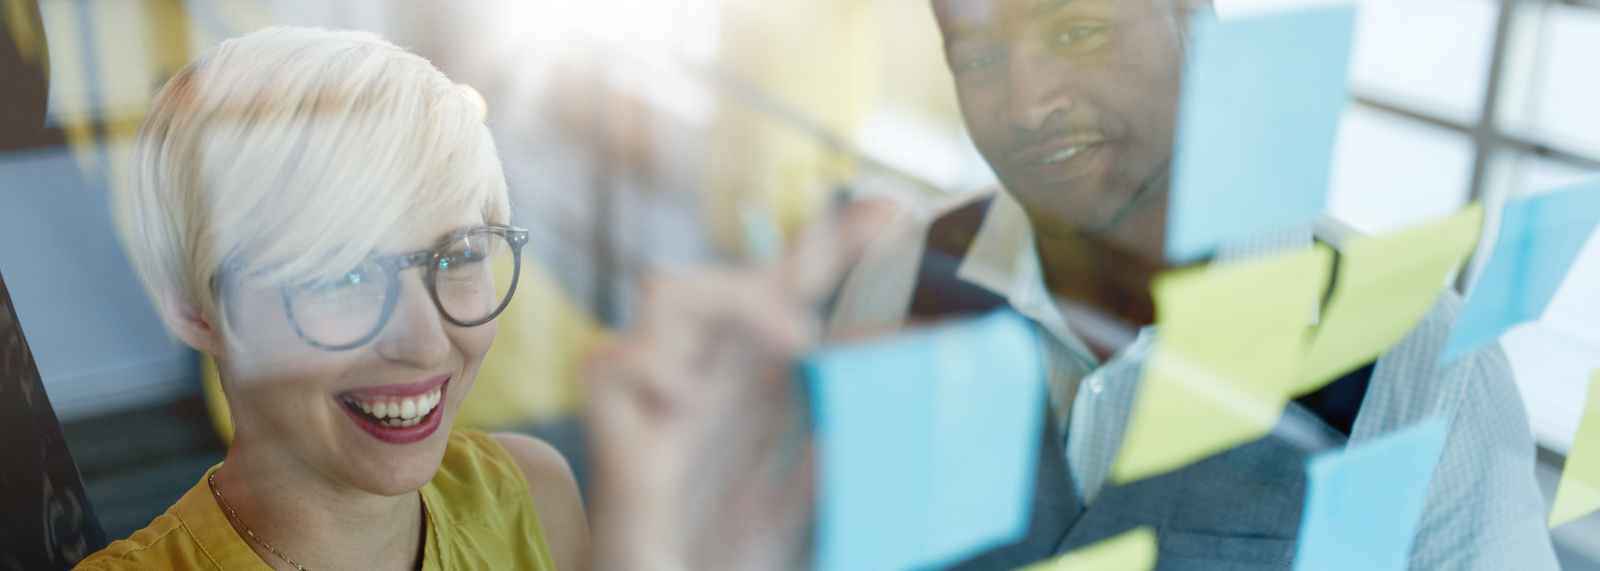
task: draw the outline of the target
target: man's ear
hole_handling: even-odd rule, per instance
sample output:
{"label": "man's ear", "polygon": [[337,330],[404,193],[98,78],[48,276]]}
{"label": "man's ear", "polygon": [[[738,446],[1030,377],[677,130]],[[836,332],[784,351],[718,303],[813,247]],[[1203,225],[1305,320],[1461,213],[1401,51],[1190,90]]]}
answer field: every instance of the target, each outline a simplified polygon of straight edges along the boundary
{"label": "man's ear", "polygon": [[189,346],[200,352],[215,356],[221,355],[225,344],[220,328],[197,307],[188,300],[171,292],[163,291],[161,295],[161,308],[163,317],[171,330]]}

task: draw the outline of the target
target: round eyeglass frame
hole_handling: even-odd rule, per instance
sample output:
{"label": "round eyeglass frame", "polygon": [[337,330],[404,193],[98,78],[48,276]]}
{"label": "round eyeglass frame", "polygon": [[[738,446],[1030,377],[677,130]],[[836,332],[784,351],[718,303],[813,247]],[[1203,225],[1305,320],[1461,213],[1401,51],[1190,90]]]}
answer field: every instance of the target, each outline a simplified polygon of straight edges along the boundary
{"label": "round eyeglass frame", "polygon": [[[504,225],[490,225],[452,233],[429,250],[391,256],[368,258],[385,269],[389,279],[382,314],[371,331],[358,340],[346,344],[332,345],[317,341],[304,332],[295,316],[291,299],[293,286],[287,283],[280,283],[280,292],[284,309],[292,327],[299,337],[311,346],[330,351],[344,351],[364,346],[380,334],[391,317],[398,300],[400,272],[411,267],[425,266],[427,274],[423,282],[436,309],[442,318],[452,324],[463,327],[475,327],[493,320],[508,306],[515,293],[520,277],[521,249],[528,241],[528,230]],[[439,259],[448,255],[444,250],[458,240],[481,233],[496,234],[505,239],[510,246],[513,265],[511,281],[505,297],[487,317],[469,322],[460,321],[445,310],[436,290],[436,278]],[[228,269],[239,270],[242,266],[229,266]]]}

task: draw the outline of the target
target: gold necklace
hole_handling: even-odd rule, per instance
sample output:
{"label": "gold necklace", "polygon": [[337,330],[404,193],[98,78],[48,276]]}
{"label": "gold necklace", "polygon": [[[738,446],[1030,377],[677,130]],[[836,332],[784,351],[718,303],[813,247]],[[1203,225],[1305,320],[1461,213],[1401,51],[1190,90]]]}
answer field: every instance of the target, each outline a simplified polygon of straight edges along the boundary
{"label": "gold necklace", "polygon": [[286,562],[300,571],[309,571],[304,567],[298,564],[281,552],[264,541],[253,533],[236,514],[217,488],[214,481],[215,471],[207,479],[210,489],[235,523],[243,529],[249,537],[274,554],[281,558]]}

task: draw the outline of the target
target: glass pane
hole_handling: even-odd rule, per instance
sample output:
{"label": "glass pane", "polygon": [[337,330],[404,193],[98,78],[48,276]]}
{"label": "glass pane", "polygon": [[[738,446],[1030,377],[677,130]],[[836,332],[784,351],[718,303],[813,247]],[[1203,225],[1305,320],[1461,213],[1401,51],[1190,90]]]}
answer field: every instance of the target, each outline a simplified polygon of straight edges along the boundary
{"label": "glass pane", "polygon": [[1549,449],[1565,454],[1569,449],[1581,417],[1590,373],[1600,367],[1600,348],[1583,345],[1542,321],[1518,326],[1501,336],[1500,342],[1509,359],[1528,414],[1535,440]]}
{"label": "glass pane", "polygon": [[1548,447],[1564,453],[1570,446],[1579,421],[1591,371],[1600,370],[1600,332],[1592,325],[1600,321],[1600,301],[1592,293],[1600,290],[1600,232],[1592,236],[1539,321],[1513,329],[1501,338],[1530,414],[1536,438]]}
{"label": "glass pane", "polygon": [[1464,205],[1468,197],[1475,154],[1472,142],[1466,135],[1358,104],[1351,106],[1344,116],[1336,145],[1330,182],[1328,210],[1331,215],[1365,233],[1380,234],[1445,216]]}
{"label": "glass pane", "polygon": [[85,2],[41,2],[40,9],[49,47],[51,68],[49,106],[53,123],[59,125],[80,123],[94,117],[102,121],[123,119],[137,121],[144,113],[151,97],[162,79],[152,56],[144,3],[131,0],[94,0]]}
{"label": "glass pane", "polygon": [[1538,64],[1539,77],[1532,100],[1531,125],[1535,137],[1547,144],[1583,154],[1600,156],[1600,90],[1600,29],[1600,9],[1554,4],[1546,13],[1544,43]]}
{"label": "glass pane", "polygon": [[[1538,322],[1521,326],[1503,335],[1501,341],[1510,359],[1531,420],[1535,436],[1545,446],[1563,453],[1569,448],[1581,414],[1590,372],[1600,368],[1600,330],[1592,325],[1600,322],[1600,298],[1592,294],[1600,289],[1600,232],[1591,237]],[[1524,155],[1518,162],[1514,193],[1519,195],[1549,191],[1600,177],[1600,171],[1534,155]]]}
{"label": "glass pane", "polygon": [[1492,0],[1368,0],[1361,2],[1352,61],[1351,81],[1355,93],[1465,124],[1476,123],[1481,111],[1492,54],[1500,3]]}
{"label": "glass pane", "polygon": [[1562,161],[1529,154],[1522,157],[1518,164],[1517,180],[1514,192],[1519,195],[1542,192],[1561,188],[1600,177],[1600,171]]}

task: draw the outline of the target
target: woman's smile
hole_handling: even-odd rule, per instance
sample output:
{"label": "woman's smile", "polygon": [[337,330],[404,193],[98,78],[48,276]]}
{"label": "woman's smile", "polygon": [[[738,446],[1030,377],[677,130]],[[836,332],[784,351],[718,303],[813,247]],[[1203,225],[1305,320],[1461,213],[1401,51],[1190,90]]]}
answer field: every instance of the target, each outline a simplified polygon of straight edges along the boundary
{"label": "woman's smile", "polygon": [[394,444],[407,444],[423,440],[434,433],[441,425],[442,411],[440,405],[448,393],[450,374],[443,374],[422,381],[369,387],[340,393],[335,396],[348,418],[366,433],[383,442]]}

